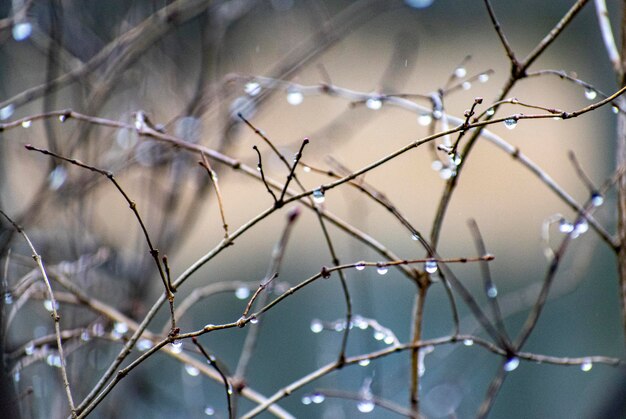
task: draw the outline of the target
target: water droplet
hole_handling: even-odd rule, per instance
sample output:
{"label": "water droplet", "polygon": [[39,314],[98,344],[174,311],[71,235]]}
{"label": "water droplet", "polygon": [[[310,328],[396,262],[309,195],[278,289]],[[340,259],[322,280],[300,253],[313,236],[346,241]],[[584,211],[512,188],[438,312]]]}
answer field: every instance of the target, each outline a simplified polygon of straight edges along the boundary
{"label": "water droplet", "polygon": [[491,285],[487,290],[487,296],[490,298],[496,298],[498,294],[498,291],[495,285]]}
{"label": "water droplet", "polygon": [[12,35],[15,41],[19,42],[25,40],[31,36],[32,32],[32,27],[31,23],[27,22],[21,22],[14,25],[12,29]]}
{"label": "water droplet", "polygon": [[386,333],[383,332],[379,330],[376,330],[373,335],[374,339],[378,341],[379,341],[383,340],[386,336]]}
{"label": "water droplet", "polygon": [[310,326],[310,330],[314,333],[317,333],[315,334],[322,332],[324,328],[323,323],[318,319],[313,319],[311,322]]}
{"label": "water droplet", "polygon": [[619,112],[619,108],[617,106],[613,105],[611,109],[613,110],[611,111],[615,114],[618,114]]}
{"label": "water droplet", "polygon": [[388,271],[388,267],[380,264],[378,264],[377,267],[377,273],[380,275],[385,275]]}
{"label": "water droplet", "polygon": [[63,114],[61,115],[59,115],[58,120],[62,123],[63,123],[67,120],[68,116],[69,115]]}
{"label": "water droplet", "polygon": [[576,224],[572,233],[573,238],[576,238],[583,234],[587,232],[589,228],[588,222],[586,220],[582,219]]}
{"label": "water droplet", "polygon": [[495,113],[495,109],[493,108],[489,108],[488,110],[487,108],[486,115],[489,116],[493,116]]}
{"label": "water droplet", "polygon": [[442,170],[443,167],[443,163],[439,160],[435,160],[431,163],[431,167],[433,170],[438,172]]}
{"label": "water droplet", "polygon": [[236,298],[243,300],[249,297],[250,293],[250,292],[249,288],[245,287],[240,287],[236,289],[235,294]]}
{"label": "water droplet", "polygon": [[325,397],[323,394],[319,393],[315,393],[311,395],[311,401],[316,404],[319,404],[325,401]]}
{"label": "water droplet", "polygon": [[30,341],[24,348],[24,351],[26,355],[31,355],[34,353],[35,349],[35,347],[34,342]]}
{"label": "water droplet", "polygon": [[486,83],[489,79],[490,77],[488,73],[483,73],[478,76],[478,78],[479,82],[484,83]]}
{"label": "water droplet", "polygon": [[569,233],[573,232],[574,228],[573,224],[564,219],[561,219],[559,223],[559,231],[563,233]]}
{"label": "water droplet", "polygon": [[425,271],[431,274],[435,273],[438,269],[437,262],[434,260],[429,260],[424,263],[424,267]]}
{"label": "water droplet", "polygon": [[175,340],[170,344],[172,352],[177,354],[182,352],[183,347],[183,343],[182,340]]}
{"label": "water droplet", "polygon": [[590,371],[592,369],[593,365],[594,364],[590,361],[592,360],[585,360],[580,366],[581,371],[586,372]]}
{"label": "water droplet", "polygon": [[[44,307],[47,311],[52,312],[53,310],[53,305],[52,300],[46,299],[43,303]],[[57,301],[56,300],[55,302],[54,309],[57,309],[58,311],[59,305]]]}
{"label": "water droplet", "polygon": [[516,127],[518,122],[516,118],[511,118],[504,120],[505,127],[511,130],[515,128]]}
{"label": "water droplet", "polygon": [[384,343],[388,345],[390,345],[394,343],[395,341],[394,337],[390,335],[387,335],[383,340]]}
{"label": "water droplet", "polygon": [[50,173],[48,177],[48,182],[50,190],[58,190],[65,182],[67,178],[67,171],[64,166],[59,165],[54,168]]}
{"label": "water droplet", "polygon": [[305,173],[309,173],[311,172],[311,168],[308,166],[303,166],[303,170]]}
{"label": "water droplet", "polygon": [[411,235],[411,240],[415,241],[419,241],[420,237],[418,236],[420,235],[414,234]]}
{"label": "water droplet", "polygon": [[369,413],[373,411],[375,407],[375,403],[370,399],[366,399],[359,401],[357,404],[357,409],[362,413]]}
{"label": "water droplet", "polygon": [[128,332],[128,326],[126,323],[122,322],[116,322],[114,325],[114,331],[122,335]]}
{"label": "water droplet", "polygon": [[365,367],[369,365],[370,365],[371,361],[368,359],[362,359],[364,360],[360,360],[358,363],[359,366]]}
{"label": "water droplet", "polygon": [[442,118],[443,116],[443,112],[440,110],[434,110],[432,113],[432,117],[436,120],[438,120]]}
{"label": "water droplet", "polygon": [[514,356],[514,357],[509,358],[503,367],[504,371],[509,372],[514,371],[518,367],[520,362],[519,358]]}
{"label": "water droplet", "polygon": [[81,341],[86,342],[90,341],[91,339],[91,335],[88,329],[86,329],[82,331],[80,337]]}
{"label": "water droplet", "polygon": [[584,94],[587,100],[594,100],[597,96],[597,91],[593,89],[589,88],[586,88]]}
{"label": "water droplet", "polygon": [[314,190],[312,194],[313,200],[315,204],[320,204],[324,203],[325,199],[325,195],[324,191],[320,188],[319,188],[315,190]]}
{"label": "water droplet", "polygon": [[138,350],[143,352],[152,348],[153,344],[149,339],[144,338],[137,340],[136,346]]}
{"label": "water droplet", "polygon": [[208,416],[211,416],[215,414],[215,409],[213,407],[209,406],[206,406],[204,410],[204,414]]}
{"label": "water droplet", "polygon": [[56,367],[59,368],[61,367],[61,360],[59,355],[55,354],[49,354],[46,358],[46,363],[50,366]]}
{"label": "water droplet", "polygon": [[92,327],[92,334],[95,336],[100,337],[104,335],[105,331],[104,325],[101,323],[95,323]]}
{"label": "water droplet", "polygon": [[466,346],[473,346],[474,344],[474,343],[473,339],[468,339],[470,338],[463,340],[463,344]]}
{"label": "water droplet", "polygon": [[443,167],[439,172],[440,177],[445,180],[447,180],[451,178],[455,175],[455,172],[449,167]]}
{"label": "water droplet", "polygon": [[449,156],[451,164],[455,165],[456,166],[460,165],[462,161],[462,159],[459,153],[455,152],[456,153],[449,154]]}
{"label": "water droplet", "polygon": [[378,110],[382,108],[382,101],[378,98],[371,98],[367,99],[365,104],[367,108],[368,108],[372,110]]}
{"label": "water droplet", "polygon": [[467,81],[463,82],[461,86],[463,90],[469,90],[471,87],[471,82]]}
{"label": "water droplet", "polygon": [[435,1],[433,0],[404,0],[404,2],[408,7],[419,9],[429,7]]}
{"label": "water droplet", "polygon": [[310,405],[312,402],[311,397],[307,395],[304,395],[301,400],[302,404],[306,405]]}
{"label": "water droplet", "polygon": [[11,292],[6,292],[4,295],[4,303],[8,305],[13,303],[13,296]]}
{"label": "water droplet", "polygon": [[597,193],[593,193],[591,198],[591,202],[594,207],[598,207],[602,205],[604,202],[604,197],[600,194],[596,192]]}
{"label": "water droplet", "polygon": [[15,108],[13,104],[10,104],[0,109],[0,120],[5,120],[9,118],[14,114]]}
{"label": "water droplet", "polygon": [[261,91],[261,87],[259,83],[255,82],[249,82],[245,84],[244,89],[245,93],[246,93],[251,96],[257,96]]}
{"label": "water droplet", "polygon": [[432,116],[428,113],[422,113],[424,114],[420,114],[417,119],[419,124],[423,126],[427,126],[431,124],[432,120]]}
{"label": "water droplet", "polygon": [[295,90],[293,91],[289,91],[287,94],[287,102],[291,105],[295,106],[300,105],[303,101],[304,97],[302,93],[299,91]]}
{"label": "water droplet", "polygon": [[252,316],[250,319],[250,323],[254,325],[254,324],[258,324],[259,320],[256,316]]}
{"label": "water droplet", "polygon": [[189,375],[193,377],[198,376],[200,373],[199,369],[189,364],[186,364],[185,367],[185,372]]}
{"label": "water droplet", "polygon": [[459,67],[455,69],[454,73],[455,77],[460,78],[466,77],[467,71],[464,67]]}
{"label": "water droplet", "polygon": [[27,128],[31,127],[32,123],[32,121],[30,120],[26,120],[22,122],[21,125],[23,128]]}
{"label": "water droplet", "polygon": [[19,383],[21,377],[20,376],[20,371],[16,371],[13,375],[13,378],[15,383]]}
{"label": "water droplet", "polygon": [[355,269],[359,271],[360,271],[364,270],[366,266],[365,263],[366,262],[360,261],[362,262],[358,262],[355,266]]}
{"label": "water droplet", "polygon": [[333,330],[337,332],[342,332],[344,329],[345,331],[345,326],[344,322],[337,322],[333,324]]}

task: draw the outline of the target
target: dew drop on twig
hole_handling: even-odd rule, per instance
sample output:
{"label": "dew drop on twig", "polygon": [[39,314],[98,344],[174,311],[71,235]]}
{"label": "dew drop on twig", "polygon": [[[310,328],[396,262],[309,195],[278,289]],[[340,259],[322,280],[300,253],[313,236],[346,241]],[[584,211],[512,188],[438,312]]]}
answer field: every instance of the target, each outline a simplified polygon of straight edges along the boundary
{"label": "dew drop on twig", "polygon": [[426,126],[430,125],[432,121],[432,118],[430,114],[428,113],[422,113],[424,114],[420,114],[417,119],[419,125]]}
{"label": "dew drop on twig", "polygon": [[437,262],[433,260],[429,260],[424,263],[424,267],[425,271],[431,274],[435,273],[438,269]]}
{"label": "dew drop on twig", "polygon": [[311,322],[310,326],[310,330],[314,333],[320,333],[323,329],[324,328],[322,322],[318,319],[313,319]]}
{"label": "dew drop on twig", "polygon": [[304,98],[303,93],[297,90],[292,90],[287,92],[287,102],[291,105],[295,106],[300,105],[303,101]]}
{"label": "dew drop on twig", "polygon": [[509,118],[509,119],[504,120],[504,124],[506,127],[507,128],[511,130],[515,128],[516,127],[518,122],[517,119],[513,118]]}
{"label": "dew drop on twig", "polygon": [[379,265],[377,268],[377,273],[380,275],[385,275],[388,271],[388,267],[383,265]]}
{"label": "dew drop on twig", "polygon": [[372,110],[378,110],[382,108],[382,101],[378,98],[370,98],[365,102],[366,107]]}
{"label": "dew drop on twig", "polygon": [[324,203],[325,199],[325,194],[323,190],[319,188],[315,190],[314,190],[312,194],[313,199],[314,203],[319,204],[320,204]]}
{"label": "dew drop on twig", "polygon": [[362,413],[369,413],[373,411],[375,407],[375,403],[370,399],[363,399],[357,403],[357,409]]}
{"label": "dew drop on twig", "polygon": [[585,372],[589,372],[592,368],[593,366],[593,362],[592,364],[591,360],[585,360],[580,366],[581,371]]}
{"label": "dew drop on twig", "polygon": [[520,362],[519,358],[514,356],[514,357],[509,358],[503,367],[504,371],[509,372],[514,371],[518,367]]}
{"label": "dew drop on twig", "polygon": [[597,91],[593,89],[589,88],[587,88],[584,93],[587,100],[594,100],[597,96]]}

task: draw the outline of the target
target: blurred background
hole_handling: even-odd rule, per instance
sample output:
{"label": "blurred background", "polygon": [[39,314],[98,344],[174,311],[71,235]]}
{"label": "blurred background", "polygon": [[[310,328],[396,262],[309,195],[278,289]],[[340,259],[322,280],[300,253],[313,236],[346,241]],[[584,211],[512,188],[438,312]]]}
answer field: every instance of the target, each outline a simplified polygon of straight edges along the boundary
{"label": "blurred background", "polygon": [[[324,83],[362,93],[407,94],[427,111],[433,106],[427,95],[458,84],[445,98],[445,113],[460,118],[478,96],[485,100],[476,110],[486,111],[509,76],[509,64],[482,2],[273,0],[196,2],[190,1],[2,1],[0,6],[0,117],[4,123],[48,111],[68,109],[133,125],[140,110],[159,128],[184,140],[210,147],[255,168],[257,144],[262,154],[265,175],[283,182],[288,172],[266,144],[236,116],[241,112],[291,161],[306,136],[310,139],[301,161],[312,167],[337,170],[336,161],[354,171],[442,127],[423,113],[378,101],[351,100],[305,87]],[[167,256],[174,278],[220,242],[224,233],[213,188],[194,154],[138,136],[136,132],[50,117],[0,133],[0,208],[23,226],[48,266],[71,262],[73,283],[139,322],[163,289],[139,226],[119,193],[102,176],[24,149],[27,142],[111,172],[136,204],[156,247]],[[477,255],[467,221],[475,218],[493,260],[490,265],[509,334],[516,337],[537,295],[548,266],[542,242],[542,227],[548,219],[573,221],[575,214],[531,172],[488,141],[480,139],[465,165],[447,213],[437,249],[442,257],[469,257]],[[615,260],[611,250],[592,229],[571,242],[540,320],[524,350],[558,357],[624,356]],[[27,343],[54,333],[44,295],[34,287],[25,291],[33,266],[29,249],[4,220],[1,226],[4,353],[9,386],[20,398],[15,413],[25,417],[65,417],[68,411],[52,344],[29,348]],[[329,328],[345,316],[345,304],[337,275],[292,295],[266,314],[246,377],[247,386],[267,396],[337,357],[342,333],[315,327],[321,323]],[[590,193],[567,157],[571,149],[589,177],[598,187],[614,170],[616,115],[607,106],[571,120],[521,120],[513,131],[500,124],[488,128],[533,160],[580,204]],[[594,417],[612,403],[611,394],[623,377],[619,369],[603,365],[565,367],[524,362],[507,377],[490,417]],[[156,354],[126,377],[93,412],[93,417],[228,417],[222,386],[164,354]],[[502,360],[479,346],[439,346],[425,356],[420,392],[422,412],[428,417],[474,417]],[[317,380],[278,403],[296,417],[392,417],[380,407],[364,414],[356,401],[329,397],[310,401],[314,391],[336,389],[359,395],[368,388],[374,395],[407,407],[411,357],[403,352],[360,366],[350,366]],[[365,182],[383,193],[427,239],[446,180],[446,154],[422,145],[364,175]],[[257,284],[263,279],[292,204],[261,221],[198,271],[177,291],[177,303],[197,288],[214,283]],[[128,333],[122,327],[74,305],[61,303],[62,326],[80,333],[69,343],[68,370],[77,401],[81,401],[118,353]],[[563,70],[609,94],[618,89],[605,53],[593,5],[589,4],[530,70]],[[375,319],[404,342],[409,340],[416,287],[396,268],[382,276],[371,269],[346,272],[355,314]],[[326,192],[323,207],[381,243],[402,259],[425,258],[425,251],[389,212],[346,184]],[[493,1],[493,6],[517,55],[524,58],[569,8],[573,1]],[[333,263],[314,212],[304,208],[286,249],[276,291],[298,284]],[[226,220],[232,232],[274,203],[262,183],[216,162]],[[523,102],[572,112],[599,99],[580,86],[552,75],[522,80],[510,94]],[[236,286],[199,302],[178,321],[183,332],[238,320],[250,295],[246,287]],[[453,325],[448,300],[440,282],[430,288],[425,308],[424,339],[450,335]],[[198,339],[231,372],[235,371],[248,328],[217,331]],[[330,225],[329,232],[341,263],[382,260],[380,255],[340,229]],[[478,264],[449,266],[482,305],[486,305]],[[389,346],[367,330],[352,330],[347,354],[366,353]],[[616,197],[612,191],[594,215],[610,233],[616,229]],[[459,303],[462,332],[487,337],[463,303]],[[330,177],[300,168],[295,173],[308,190],[330,181]],[[148,328],[154,333],[168,329],[168,309],[164,306]],[[145,20],[170,4],[181,8],[167,20]],[[505,104],[497,113],[503,116],[532,110]],[[553,247],[564,237],[556,223],[548,229]],[[238,413],[249,411],[255,405],[241,398]],[[616,4],[610,4],[611,19],[619,21]],[[295,83],[274,85],[264,77]]]}

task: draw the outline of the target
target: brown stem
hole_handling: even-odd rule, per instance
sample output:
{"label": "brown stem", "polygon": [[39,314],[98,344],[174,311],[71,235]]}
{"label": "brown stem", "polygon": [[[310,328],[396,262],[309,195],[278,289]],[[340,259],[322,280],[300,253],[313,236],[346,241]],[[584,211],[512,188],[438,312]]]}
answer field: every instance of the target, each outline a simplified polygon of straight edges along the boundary
{"label": "brown stem", "polygon": [[[425,299],[428,289],[428,281],[419,281],[423,283],[419,285],[418,291],[416,298],[413,318],[414,320],[412,335],[412,344],[417,345],[421,340]],[[411,352],[411,378],[410,401],[411,411],[416,414],[419,412],[419,354],[420,348],[416,346]]]}
{"label": "brown stem", "polygon": [[[624,337],[626,340],[626,177],[621,175],[617,183],[618,201],[618,229],[617,233],[619,245],[617,258],[621,306],[622,312],[622,320],[624,331]],[[626,114],[619,112],[617,122],[617,155],[616,167],[622,167],[626,162]],[[621,78],[620,82],[623,87],[626,83],[626,78],[624,70],[626,69],[626,0],[622,0],[622,12],[621,33],[622,37],[621,48]],[[626,101],[620,98],[619,103],[621,109]]]}

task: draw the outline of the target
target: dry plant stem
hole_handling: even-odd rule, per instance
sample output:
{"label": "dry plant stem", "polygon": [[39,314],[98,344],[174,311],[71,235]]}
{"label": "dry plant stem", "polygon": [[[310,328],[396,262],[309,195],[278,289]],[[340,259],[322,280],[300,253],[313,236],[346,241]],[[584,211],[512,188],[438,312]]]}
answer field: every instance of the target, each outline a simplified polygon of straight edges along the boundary
{"label": "dry plant stem", "polygon": [[215,359],[207,353],[203,346],[202,346],[195,337],[191,340],[196,346],[212,367],[216,369],[216,370],[223,380],[225,388],[226,397],[228,410],[228,415],[229,419],[234,419],[231,397],[232,388],[225,374],[221,370],[215,361]]}
{"label": "dry plant stem", "polygon": [[272,196],[274,202],[274,206],[277,206],[279,202],[278,199],[268,184],[266,179],[265,176],[262,163],[262,158],[259,150],[256,144],[253,148],[257,154],[258,158],[258,162],[257,167],[261,177],[261,179],[266,188],[267,192]]}
{"label": "dry plant stem", "polygon": [[[272,250],[271,261],[265,277],[261,282],[257,290],[249,301],[240,320],[241,321],[240,328],[246,325],[246,317],[258,296],[260,296],[258,304],[262,306],[266,304],[273,279],[277,277],[279,273],[283,257],[285,253],[289,238],[295,222],[300,214],[300,209],[297,206],[288,213],[286,223],[280,238]],[[262,319],[257,318],[258,323],[248,331],[234,376],[237,381],[244,380],[249,362],[252,358],[253,352],[257,342],[262,323]],[[261,294],[266,289],[266,293]]]}
{"label": "dry plant stem", "polygon": [[[396,345],[366,354],[346,358],[343,366],[355,365],[364,360],[373,360],[416,348],[420,348],[428,346],[438,346],[457,343],[463,340],[470,340],[499,356],[507,357],[506,351],[490,342],[472,335],[455,335],[420,341],[415,344],[411,343]],[[325,365],[283,388],[270,397],[263,403],[246,413],[242,418],[252,418],[265,411],[268,407],[291,394],[298,389],[334,371],[340,366],[337,362]],[[626,367],[623,361],[617,358],[598,356],[579,358],[561,358],[523,352],[516,353],[516,357],[526,360],[533,362],[544,363],[556,365],[579,365],[590,362],[622,367]]]}
{"label": "dry plant stem", "polygon": [[623,76],[622,62],[620,57],[612,30],[608,11],[605,0],[594,0],[597,17],[600,30],[607,53],[609,59],[611,63],[618,80],[621,80]]}
{"label": "dry plant stem", "polygon": [[224,232],[224,239],[228,239],[228,225],[226,221],[224,208],[222,196],[217,178],[217,174],[212,168],[209,162],[204,153],[200,153],[202,158],[201,166],[207,170],[208,175],[211,182],[214,187],[216,195],[218,201],[218,205],[223,226]]}
{"label": "dry plant stem", "polygon": [[0,210],[0,214],[6,218],[13,226],[17,232],[24,238],[32,252],[32,256],[38,267],[42,276],[51,304],[51,315],[53,319],[55,331],[57,348],[61,364],[61,374],[72,418],[76,418],[76,408],[74,404],[66,367],[66,360],[62,343],[60,323],[60,316],[57,310],[57,303],[45,268],[41,257],[37,252],[34,246],[28,236],[19,225],[16,224],[4,211]]}
{"label": "dry plant stem", "polygon": [[504,365],[507,360],[503,360],[499,365],[499,369],[493,378],[488,388],[484,399],[480,406],[478,411],[476,415],[477,418],[482,419],[487,417],[495,401],[495,399],[501,388],[505,378],[505,374]]}
{"label": "dry plant stem", "polygon": [[[38,148],[28,144],[24,147],[29,150],[37,151],[41,153],[72,164],[99,174],[104,176],[110,180],[128,204],[142,230],[144,237],[149,248],[149,252],[154,260],[165,290],[170,306],[170,310],[173,315],[174,310],[173,306],[174,300],[174,296],[173,292],[176,288],[170,288],[170,281],[166,276],[163,267],[159,258],[159,251],[153,245],[146,227],[137,209],[136,203],[132,201],[117,181],[112,173],[86,164],[74,159],[67,158],[59,155],[48,150]],[[172,325],[172,331],[176,330],[175,319],[173,316],[171,319]]]}
{"label": "dry plant stem", "polygon": [[[289,163],[285,157],[278,150],[270,139],[260,130],[240,114],[238,115],[254,132],[266,142],[283,163],[289,171],[286,182],[281,191],[280,197],[275,202],[275,207],[279,208],[283,206],[285,195],[288,189],[289,183],[293,179],[303,192],[306,189],[294,173],[303,154],[304,147],[309,143],[309,139],[305,138],[302,143],[299,150],[296,154],[293,165]],[[321,229],[332,259],[333,265],[338,266],[340,262],[335,250],[325,222],[320,207],[316,205],[309,195],[308,200],[309,204],[314,210],[320,224]],[[338,272],[341,285],[346,304],[346,325],[350,325],[352,317],[352,304],[345,276],[341,269]],[[338,358],[338,362],[342,362],[345,357],[345,353],[347,346],[350,327],[346,327],[343,331],[342,340]],[[260,155],[259,153],[259,167],[263,177]],[[267,183],[264,182],[267,188]]]}
{"label": "dry plant stem", "polygon": [[[413,345],[415,345],[421,341],[422,332],[424,317],[424,307],[429,283],[417,285],[418,287],[414,304],[414,312],[412,316],[413,321],[412,340]],[[409,398],[411,410],[415,415],[419,415],[419,351],[420,351],[419,347],[415,347],[411,352],[410,396]]]}
{"label": "dry plant stem", "polygon": [[[619,247],[617,251],[617,258],[622,314],[622,321],[625,341],[626,339],[626,178],[622,173],[617,182],[618,206],[618,234]],[[626,165],[626,116],[623,112],[619,112],[617,120],[617,138],[616,167],[621,168]],[[621,61],[620,66],[621,70],[618,74],[620,84],[625,87],[626,83],[626,2],[622,0],[621,39]],[[626,104],[626,101],[621,97],[619,103],[622,110]]]}
{"label": "dry plant stem", "polygon": [[[556,38],[561,32],[588,1],[589,0],[578,0],[563,17],[522,62],[516,59],[512,49],[503,33],[500,37],[508,57],[511,64],[511,75],[501,90],[496,101],[503,100],[519,79],[524,77],[528,68],[537,58]],[[463,150],[462,154],[464,158],[458,166],[456,176],[454,176],[446,183],[446,187],[440,201],[433,223],[433,227],[431,235],[431,244],[436,248],[446,212],[457,184],[463,167],[476,141],[480,136],[482,130],[479,128],[470,138]],[[492,21],[498,33],[502,33],[501,28],[491,6],[490,0],[485,0],[485,4],[490,15]],[[488,116],[484,122],[488,123],[493,120],[492,116]],[[493,108],[496,112],[498,107]]]}

